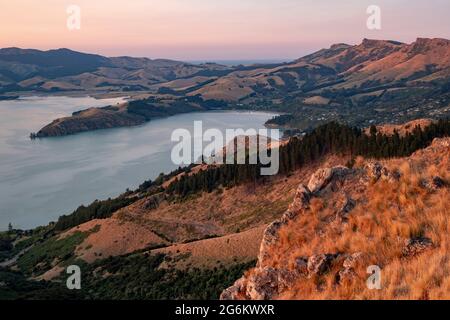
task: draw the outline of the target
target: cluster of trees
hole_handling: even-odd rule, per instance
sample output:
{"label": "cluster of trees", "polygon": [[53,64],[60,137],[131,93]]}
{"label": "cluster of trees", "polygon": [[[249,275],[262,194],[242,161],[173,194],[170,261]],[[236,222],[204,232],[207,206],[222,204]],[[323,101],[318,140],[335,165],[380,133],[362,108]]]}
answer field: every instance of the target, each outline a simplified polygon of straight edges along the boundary
{"label": "cluster of trees", "polygon": [[102,219],[110,217],[114,212],[136,201],[138,198],[122,196],[114,199],[110,198],[106,200],[102,201],[97,200],[92,203],[87,207],[83,205],[79,207],[72,213],[68,215],[64,215],[59,218],[54,227],[55,231],[60,231],[68,229],[78,225],[85,222],[95,219]]}
{"label": "cluster of trees", "polygon": [[[371,127],[369,136],[360,129],[333,122],[320,126],[302,138],[294,137],[285,145],[280,147],[280,160],[279,174],[287,174],[330,153],[343,154],[354,156],[359,155],[372,158],[387,158],[408,156],[415,151],[430,144],[435,137],[450,136],[450,120],[441,120],[423,129],[418,126],[402,137],[397,131],[392,135],[386,135],[378,132],[375,126]],[[192,175],[184,175],[172,183],[167,189],[167,193],[184,197],[200,191],[210,192],[220,186],[227,187],[246,182],[257,181],[263,178],[260,174],[261,164],[235,164],[233,165],[212,166],[207,169]]]}
{"label": "cluster of trees", "polygon": [[[354,157],[360,155],[371,158],[387,158],[408,156],[415,151],[430,144],[435,137],[450,136],[450,120],[441,120],[423,128],[418,126],[404,136],[395,131],[393,135],[386,135],[378,132],[375,126],[370,127],[370,133],[366,134],[360,129],[333,122],[320,126],[308,133],[303,137],[292,137],[289,143],[280,147],[280,160],[279,174],[288,174],[312,162],[329,153],[346,154]],[[231,187],[242,183],[251,182],[255,183],[265,178],[260,175],[262,164],[232,164],[230,165],[212,166],[195,174],[189,174],[194,165],[184,168],[179,168],[167,175],[162,174],[153,181],[149,180],[143,183],[137,191],[150,193],[163,191],[161,185],[166,181],[181,173],[186,173],[169,185],[165,190],[168,195],[184,197],[201,191],[210,192],[220,187]],[[136,196],[130,198],[129,193],[116,198],[103,201],[96,201],[87,207],[81,206],[70,215],[61,216],[55,225],[55,231],[65,230],[93,219],[109,218],[115,211],[132,203],[138,199]]]}
{"label": "cluster of trees", "polygon": [[64,284],[58,282],[40,281],[30,280],[20,272],[0,268],[0,281],[3,285],[0,288],[0,300],[74,300],[82,298],[82,297],[77,290],[68,290]]}
{"label": "cluster of trees", "polygon": [[294,121],[294,116],[291,114],[284,114],[273,117],[266,122],[266,125],[273,125],[282,126],[286,125],[292,121],[293,119]]}
{"label": "cluster of trees", "polygon": [[[126,257],[113,257],[99,261],[85,267],[82,292],[85,299],[131,299],[135,300],[148,299],[154,300],[177,299],[218,299],[222,291],[228,287],[246,271],[256,263],[254,262],[234,265],[229,267],[221,266],[210,269],[204,269],[194,268],[186,270],[159,268],[160,264],[167,258],[163,255],[136,254]],[[111,275],[107,277],[101,277],[95,276],[94,270],[101,270]]]}
{"label": "cluster of trees", "polygon": [[[178,299],[193,299],[197,300],[218,299],[222,291],[233,284],[235,280],[242,276],[245,271],[255,265],[255,261],[229,266],[220,266],[209,269],[194,268],[183,270],[160,268],[160,264],[168,257],[161,254],[153,255],[137,253],[126,256],[112,257],[87,264],[81,261],[76,262],[83,269],[82,290],[68,290],[64,284],[68,274],[62,273],[58,281],[53,282],[45,281],[36,281],[30,280],[20,272],[0,269],[0,282],[6,283],[6,286],[0,286],[0,299],[37,299],[92,300],[113,300],[155,300]],[[109,273],[107,277],[98,276],[99,272]]]}

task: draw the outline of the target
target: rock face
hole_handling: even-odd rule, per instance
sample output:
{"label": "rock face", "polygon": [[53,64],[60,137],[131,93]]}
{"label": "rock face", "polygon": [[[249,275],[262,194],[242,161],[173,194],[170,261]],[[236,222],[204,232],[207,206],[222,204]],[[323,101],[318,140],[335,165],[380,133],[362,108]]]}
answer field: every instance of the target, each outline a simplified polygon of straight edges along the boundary
{"label": "rock face", "polygon": [[348,221],[348,216],[349,214],[353,209],[356,205],[356,201],[346,195],[343,195],[342,198],[340,207],[337,213],[336,214],[336,220],[340,223],[344,223]]}

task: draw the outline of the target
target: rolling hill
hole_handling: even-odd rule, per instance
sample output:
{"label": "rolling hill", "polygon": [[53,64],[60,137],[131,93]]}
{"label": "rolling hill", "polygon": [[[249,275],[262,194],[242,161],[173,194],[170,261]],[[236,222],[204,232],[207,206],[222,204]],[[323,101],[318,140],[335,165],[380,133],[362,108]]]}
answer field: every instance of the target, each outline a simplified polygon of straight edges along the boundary
{"label": "rolling hill", "polygon": [[0,49],[0,92],[19,91],[17,92],[32,91],[49,93],[63,91],[136,91],[149,90],[153,84],[199,75],[213,76],[225,72],[228,68],[224,66],[213,64],[194,65],[182,62],[163,59],[152,60],[147,58],[119,57],[110,58],[98,55],[77,52],[67,49],[60,49],[45,51],[15,48]]}
{"label": "rolling hill", "polygon": [[[68,92],[72,91],[122,93],[141,99],[133,104],[139,104],[139,111],[127,104],[120,108],[97,109],[79,113],[53,122],[37,133],[37,137],[66,135],[83,131],[140,124],[156,116],[167,116],[178,113],[200,110],[227,109],[271,110],[290,114],[290,117],[282,116],[271,121],[270,126],[307,130],[330,121],[338,121],[361,127],[389,122],[400,123],[418,118],[439,119],[450,115],[450,41],[445,39],[432,39],[420,38],[410,44],[393,41],[364,39],[360,45],[337,44],[289,63],[277,64],[227,67],[211,63],[195,65],[175,61],[125,57],[111,58],[75,53],[65,49],[47,52],[23,51],[16,49],[3,49],[0,53],[0,74],[3,80],[3,91],[35,90]],[[85,63],[78,74],[73,74],[74,66],[69,57],[79,55]],[[42,55],[54,56],[57,52],[61,57],[51,65],[42,63]],[[65,76],[48,77],[57,71]]]}

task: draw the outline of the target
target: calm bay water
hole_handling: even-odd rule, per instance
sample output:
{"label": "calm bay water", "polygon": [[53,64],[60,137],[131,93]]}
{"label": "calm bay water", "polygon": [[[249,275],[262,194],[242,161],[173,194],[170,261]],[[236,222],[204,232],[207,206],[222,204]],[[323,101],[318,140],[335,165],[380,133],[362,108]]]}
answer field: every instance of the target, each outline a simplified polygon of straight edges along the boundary
{"label": "calm bay water", "polygon": [[118,195],[128,188],[133,189],[145,180],[154,178],[161,172],[168,172],[178,167],[170,161],[171,150],[175,143],[170,141],[172,131],[177,128],[185,128],[192,132],[194,120],[202,120],[204,129],[216,128],[221,130],[239,128],[263,128],[265,121],[274,116],[270,113],[248,112],[208,112],[184,114],[152,121],[141,126],[130,128],[120,128],[90,132],[64,137],[30,140],[28,136],[30,132],[36,132],[52,119],[69,115],[74,111],[93,106],[104,106],[122,101],[122,99],[112,99],[98,100],[88,97],[77,98],[61,97],[28,97],[13,101],[0,101],[0,230],[4,230],[10,221],[16,228],[30,228],[56,220],[60,215],[69,213],[82,204],[86,205],[97,199],[104,199]]}

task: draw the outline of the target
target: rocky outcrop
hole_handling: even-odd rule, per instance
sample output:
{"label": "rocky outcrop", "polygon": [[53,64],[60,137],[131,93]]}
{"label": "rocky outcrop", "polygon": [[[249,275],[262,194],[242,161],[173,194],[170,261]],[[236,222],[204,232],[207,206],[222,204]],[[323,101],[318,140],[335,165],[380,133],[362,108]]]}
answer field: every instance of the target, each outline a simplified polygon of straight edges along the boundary
{"label": "rocky outcrop", "polygon": [[308,188],[301,184],[298,188],[295,196],[293,201],[287,210],[280,219],[276,220],[269,225],[266,229],[264,233],[262,241],[258,258],[258,265],[265,265],[265,261],[270,258],[269,248],[278,241],[279,237],[279,231],[282,227],[286,225],[292,220],[296,218],[301,212],[303,210],[307,209],[312,195]]}
{"label": "rocky outcrop", "polygon": [[369,161],[365,166],[368,177],[371,179],[375,182],[381,179],[387,181],[393,182],[399,180],[401,176],[400,172],[398,170],[392,171],[391,171],[380,163],[379,162]]}
{"label": "rocky outcrop", "polygon": [[409,258],[414,257],[432,248],[433,248],[434,245],[431,239],[423,237],[416,237],[418,238],[413,238],[406,241],[404,247],[402,251],[402,256],[405,258]]}
{"label": "rocky outcrop", "polygon": [[350,282],[356,279],[357,275],[355,269],[358,263],[359,263],[363,260],[364,254],[361,252],[357,252],[350,255],[347,255],[343,262],[342,266],[343,268],[337,273],[336,278],[336,282],[337,284],[341,284],[345,282]]}
{"label": "rocky outcrop", "polygon": [[159,193],[146,198],[143,202],[142,207],[146,210],[152,210],[158,208],[160,204],[164,199],[165,201],[165,194],[163,193]]}
{"label": "rocky outcrop", "polygon": [[309,202],[312,196],[311,192],[307,187],[302,184],[301,183],[297,189],[296,194],[293,201],[290,205],[287,211],[293,213],[298,212],[309,207]]}
{"label": "rocky outcrop", "polygon": [[332,261],[337,258],[340,254],[320,254],[309,257],[307,264],[308,276],[311,277],[315,275],[321,275],[328,271],[331,266]]}
{"label": "rocky outcrop", "polygon": [[[367,161],[363,168],[348,169],[344,167],[323,168],[318,170],[311,176],[307,185],[299,185],[294,200],[280,219],[273,222],[266,230],[260,249],[257,266],[223,293],[222,299],[273,299],[287,297],[304,297],[300,286],[306,282],[309,290],[313,285],[318,290],[334,290],[339,286],[350,288],[355,285],[365,285],[367,266],[381,261],[373,258],[379,253],[369,253],[372,247],[360,245],[357,240],[351,246],[341,242],[336,247],[341,249],[357,247],[363,252],[331,252],[325,248],[334,247],[328,236],[338,239],[341,234],[345,234],[345,241],[351,241],[353,232],[367,232],[367,241],[386,241],[382,238],[374,237],[369,227],[364,231],[366,221],[357,219],[378,213],[385,213],[384,208],[379,210],[371,206],[384,202],[384,191],[387,181],[395,188],[404,183],[408,183],[410,177],[406,170],[403,178],[399,171],[388,169],[404,163],[402,158],[391,162],[386,161],[386,166],[378,161]],[[400,258],[406,263],[410,263],[405,259],[410,259],[433,249],[437,246],[431,239],[422,236],[409,239],[403,244],[398,242],[399,237],[395,235],[390,243],[396,247],[389,252],[391,260]],[[439,159],[435,164],[442,163],[447,164],[450,144],[448,138],[435,140],[430,147],[418,151],[407,160],[410,167],[422,169],[423,163]],[[438,196],[449,185],[445,179],[435,175],[421,182],[423,187],[437,192],[428,194],[420,192],[430,197]],[[392,209],[404,219],[406,212],[402,206],[409,204],[398,201],[392,202]],[[358,204],[358,214],[353,219],[352,214]],[[312,239],[312,247],[308,249],[308,241]],[[379,223],[378,217],[374,216],[375,225]],[[312,251],[313,254],[304,255],[305,251]],[[308,224],[311,215],[312,224]],[[319,242],[324,239],[324,246]],[[280,229],[285,236],[281,237]],[[310,226],[315,230],[307,230]],[[412,187],[416,190],[416,183]]]}
{"label": "rocky outcrop", "polygon": [[340,268],[335,276],[337,285],[347,281],[352,281],[357,277],[355,269],[358,263],[362,262],[363,253],[359,252],[351,254],[330,253],[313,255],[309,257],[300,257],[296,259],[296,263],[293,270],[285,268],[261,267],[254,270],[248,277],[244,277],[236,281],[234,285],[223,291],[220,297],[221,300],[266,300],[271,299],[284,292],[292,288],[298,280],[302,278],[306,279],[326,274],[334,267]]}
{"label": "rocky outcrop", "polygon": [[312,193],[316,193],[323,189],[324,187],[328,185],[333,178],[342,177],[346,175],[350,171],[347,167],[341,166],[330,168],[322,168],[318,170],[312,175],[308,184],[308,188]]}
{"label": "rocky outcrop", "polygon": [[246,298],[245,294],[246,288],[246,282],[247,282],[245,278],[240,278],[230,287],[226,289],[222,292],[220,296],[220,300],[241,300]]}
{"label": "rocky outcrop", "polygon": [[273,268],[266,267],[261,269],[257,272],[253,273],[249,278],[246,290],[246,295],[252,300],[266,300],[272,298],[278,291],[278,271]]}
{"label": "rocky outcrop", "polygon": [[[263,300],[270,299],[288,289],[301,277],[308,278],[325,274],[330,270],[333,264],[338,262],[344,256],[338,253],[330,253],[318,254],[307,257],[299,257],[295,259],[295,264],[292,270],[286,267],[282,268],[274,268],[269,264],[272,259],[273,246],[278,243],[280,236],[280,229],[287,225],[301,214],[307,214],[311,199],[319,192],[325,188],[335,179],[344,177],[351,171],[347,168],[339,165],[338,167],[319,169],[312,176],[309,182],[308,187],[302,184],[298,187],[293,201],[281,218],[271,223],[265,230],[260,248],[257,265],[248,277],[244,277],[236,281],[234,285],[222,292],[221,299],[228,300],[240,299]],[[344,218],[355,206],[355,201],[350,198],[346,197],[339,210],[339,215]]]}
{"label": "rocky outcrop", "polygon": [[335,220],[340,223],[344,223],[348,221],[348,217],[349,213],[353,210],[356,205],[356,201],[344,194],[341,198],[340,203],[338,210],[336,214]]}

